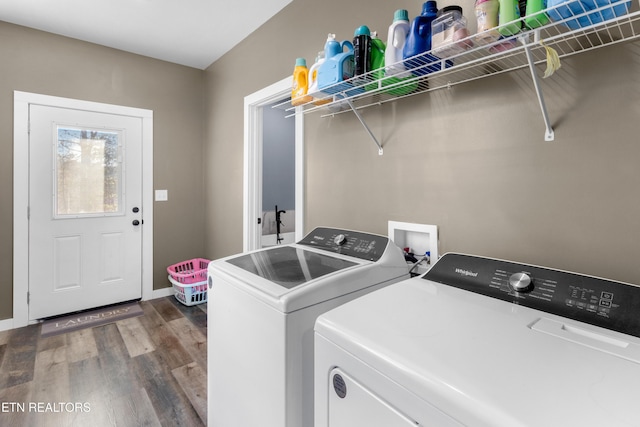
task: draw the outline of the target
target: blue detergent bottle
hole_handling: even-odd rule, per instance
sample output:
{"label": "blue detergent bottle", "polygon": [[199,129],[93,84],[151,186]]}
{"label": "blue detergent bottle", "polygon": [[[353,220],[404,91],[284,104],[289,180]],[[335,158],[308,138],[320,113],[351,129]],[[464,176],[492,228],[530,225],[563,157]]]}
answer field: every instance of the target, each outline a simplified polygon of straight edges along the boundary
{"label": "blue detergent bottle", "polygon": [[[548,16],[555,22],[566,20],[562,23],[574,31],[597,23],[602,22],[602,15],[598,12],[592,13],[585,15],[591,8],[584,1],[564,0],[548,0],[547,7],[552,8],[547,11]],[[577,19],[567,19],[575,17]]]}
{"label": "blue detergent bottle", "polygon": [[[349,95],[353,95],[359,92],[364,92],[363,88],[354,89],[350,83],[345,81],[351,79],[354,75],[354,48],[351,42],[346,40],[341,42],[336,42],[334,34],[329,34],[325,47],[325,61],[318,67],[317,76],[318,90],[325,95],[333,95],[341,92],[345,92]],[[345,82],[342,84],[337,84],[340,82]]]}
{"label": "blue detergent bottle", "polygon": [[[403,49],[403,56],[405,67],[411,70],[414,75],[419,76],[425,75],[432,72],[440,70],[440,65],[439,58],[426,53],[431,50],[431,44],[432,36],[431,32],[432,22],[437,18],[437,1],[430,0],[423,4],[422,14],[416,17],[413,21]],[[412,58],[417,55],[422,55],[416,58]]]}
{"label": "blue detergent bottle", "polygon": [[[607,21],[626,14],[629,12],[631,5],[631,0],[580,0],[580,3],[587,9],[593,9],[604,8],[599,11],[589,14],[588,16],[592,23],[598,23],[602,21]],[[610,6],[612,7],[605,7]]]}

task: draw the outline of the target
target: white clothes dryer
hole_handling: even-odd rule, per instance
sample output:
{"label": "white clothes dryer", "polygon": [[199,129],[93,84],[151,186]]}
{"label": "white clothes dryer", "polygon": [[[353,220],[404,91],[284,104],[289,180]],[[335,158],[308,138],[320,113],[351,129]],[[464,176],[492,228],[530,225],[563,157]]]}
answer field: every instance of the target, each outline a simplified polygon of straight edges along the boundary
{"label": "white clothes dryer", "polygon": [[563,427],[640,426],[640,287],[595,277],[507,261],[451,253],[443,256],[425,275],[391,285],[321,315],[315,325],[315,427],[420,427],[432,426],[519,427]]}
{"label": "white clothes dryer", "polygon": [[208,425],[214,427],[300,427],[313,425],[313,326],[318,315],[369,292],[409,277],[409,270],[402,250],[386,237],[354,231],[328,228],[317,228],[296,244],[282,245],[212,261],[208,268],[209,291],[208,304]]}

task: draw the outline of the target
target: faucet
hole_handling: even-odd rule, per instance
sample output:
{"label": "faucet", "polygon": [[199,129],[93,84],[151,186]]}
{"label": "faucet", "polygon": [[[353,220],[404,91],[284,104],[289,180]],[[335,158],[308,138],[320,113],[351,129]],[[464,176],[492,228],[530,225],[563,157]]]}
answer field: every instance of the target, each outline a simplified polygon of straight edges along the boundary
{"label": "faucet", "polygon": [[275,204],[276,220],[276,230],[277,228],[276,235],[276,241],[278,245],[282,242],[283,238],[280,237],[280,226],[284,224],[282,222],[279,216],[283,213],[287,213],[286,212],[285,210],[278,210],[278,206],[276,205]]}

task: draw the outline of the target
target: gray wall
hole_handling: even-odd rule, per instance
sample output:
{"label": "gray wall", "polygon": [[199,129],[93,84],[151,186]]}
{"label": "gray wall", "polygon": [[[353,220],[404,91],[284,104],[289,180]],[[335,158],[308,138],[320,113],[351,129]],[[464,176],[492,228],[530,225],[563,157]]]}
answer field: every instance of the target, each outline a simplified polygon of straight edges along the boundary
{"label": "gray wall", "polygon": [[204,73],[199,70],[155,60],[6,23],[0,21],[0,147],[4,155],[0,156],[0,273],[0,319],[12,318],[13,245],[12,234],[13,211],[13,91],[16,90],[149,109],[154,111],[154,188],[169,190],[169,201],[154,203],[154,289],[169,286],[166,276],[166,267],[171,264],[203,255],[204,206],[202,149],[203,131],[203,98],[202,93]]}
{"label": "gray wall", "polygon": [[[388,219],[433,224],[440,226],[440,252],[459,251],[536,263],[640,284],[639,256],[640,214],[640,143],[640,42],[626,43],[564,60],[560,71],[542,84],[556,132],[556,142],[543,142],[544,129],[528,74],[519,71],[365,110],[363,114],[384,145],[386,153],[381,158],[359,122],[349,113],[326,119],[314,114],[306,116],[306,231],[318,225],[340,226],[385,234]],[[0,22],[0,145],[5,153],[0,163],[0,319],[12,317],[13,125],[13,90],[17,90],[145,108],[154,110],[154,189],[169,189],[169,201],[155,203],[154,288],[167,286],[165,267],[170,264],[202,255],[214,258],[242,251],[243,97],[291,75],[296,57],[314,58],[330,31],[342,39],[352,38],[354,29],[364,23],[384,35],[396,8],[407,8],[413,17],[420,9],[420,1],[325,1],[296,0],[204,72]]]}
{"label": "gray wall", "polygon": [[[565,59],[560,72],[542,83],[555,132],[555,142],[544,143],[544,128],[530,78],[525,71],[496,76],[442,91],[420,95],[363,111],[366,120],[385,147],[381,157],[352,113],[324,119],[317,114],[305,115],[306,180],[306,232],[318,225],[340,226],[385,234],[388,219],[439,225],[441,252],[458,251],[551,266],[640,284],[640,245],[636,239],[640,234],[640,145],[637,141],[640,128],[640,43],[634,41]],[[297,0],[206,70],[205,160],[211,166],[206,169],[206,252],[213,258],[242,251],[242,98],[291,74],[296,56],[312,60],[323,45],[328,32],[337,33],[339,39],[352,38],[354,29],[365,23],[385,37],[395,9],[407,8],[414,17],[422,7],[420,1],[337,1]],[[471,9],[470,1],[461,2],[467,16]],[[439,2],[439,7],[455,2]]]}

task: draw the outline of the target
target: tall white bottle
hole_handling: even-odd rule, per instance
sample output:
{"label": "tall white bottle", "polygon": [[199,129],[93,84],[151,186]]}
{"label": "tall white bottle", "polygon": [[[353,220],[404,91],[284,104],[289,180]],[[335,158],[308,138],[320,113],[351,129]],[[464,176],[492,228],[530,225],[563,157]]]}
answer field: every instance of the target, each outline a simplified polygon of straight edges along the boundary
{"label": "tall white bottle", "polygon": [[387,43],[385,54],[385,76],[395,76],[400,78],[408,77],[412,74],[406,71],[403,61],[403,48],[410,30],[410,23],[408,17],[408,11],[404,9],[395,10],[393,23],[389,27]]}

